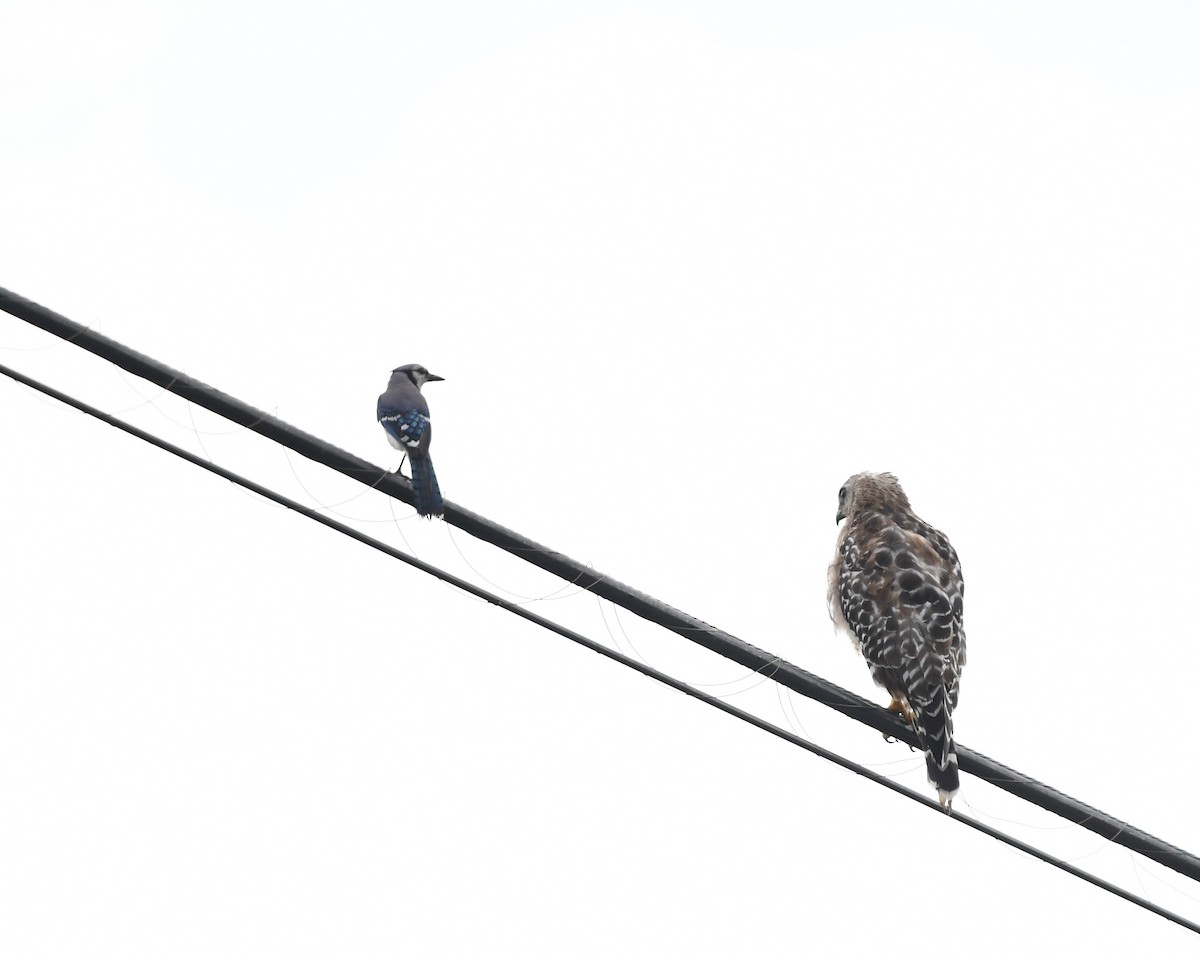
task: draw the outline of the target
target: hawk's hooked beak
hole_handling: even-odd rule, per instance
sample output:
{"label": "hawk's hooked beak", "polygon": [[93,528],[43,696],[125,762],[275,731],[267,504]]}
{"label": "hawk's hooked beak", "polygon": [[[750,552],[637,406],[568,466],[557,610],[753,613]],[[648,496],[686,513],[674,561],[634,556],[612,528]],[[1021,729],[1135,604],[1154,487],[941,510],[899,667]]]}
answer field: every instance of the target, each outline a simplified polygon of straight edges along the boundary
{"label": "hawk's hooked beak", "polygon": [[444,377],[432,373],[428,373],[426,377],[426,381],[445,381]]}
{"label": "hawk's hooked beak", "polygon": [[840,524],[841,521],[845,519],[845,515],[840,508],[837,512],[835,524]]}

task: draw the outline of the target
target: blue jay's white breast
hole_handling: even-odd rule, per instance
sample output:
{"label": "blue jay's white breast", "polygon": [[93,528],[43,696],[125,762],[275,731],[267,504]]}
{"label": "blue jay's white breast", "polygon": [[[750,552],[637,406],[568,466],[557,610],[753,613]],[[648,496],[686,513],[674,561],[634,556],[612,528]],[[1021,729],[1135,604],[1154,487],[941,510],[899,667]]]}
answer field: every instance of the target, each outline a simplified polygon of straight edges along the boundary
{"label": "blue jay's white breast", "polygon": [[393,436],[390,432],[385,429],[385,433],[389,442],[395,449],[402,450],[406,450],[404,445]]}

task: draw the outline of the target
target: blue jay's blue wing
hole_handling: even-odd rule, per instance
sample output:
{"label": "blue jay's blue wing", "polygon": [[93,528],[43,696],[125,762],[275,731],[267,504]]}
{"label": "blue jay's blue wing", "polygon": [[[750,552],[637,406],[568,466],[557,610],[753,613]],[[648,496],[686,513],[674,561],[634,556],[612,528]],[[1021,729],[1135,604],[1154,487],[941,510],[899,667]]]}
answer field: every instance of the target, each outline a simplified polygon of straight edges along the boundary
{"label": "blue jay's blue wing", "polygon": [[415,409],[404,410],[380,406],[378,410],[378,416],[380,423],[384,428],[393,447],[406,451],[420,450],[430,426],[430,419],[427,415]]}

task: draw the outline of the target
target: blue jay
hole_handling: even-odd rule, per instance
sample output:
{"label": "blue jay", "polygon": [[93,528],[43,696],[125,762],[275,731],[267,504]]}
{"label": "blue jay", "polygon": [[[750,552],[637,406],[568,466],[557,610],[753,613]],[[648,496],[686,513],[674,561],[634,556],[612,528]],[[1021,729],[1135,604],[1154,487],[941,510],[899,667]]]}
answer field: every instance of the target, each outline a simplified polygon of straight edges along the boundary
{"label": "blue jay", "polygon": [[445,380],[417,363],[394,368],[386,390],[378,397],[377,418],[383,427],[392,446],[406,453],[411,462],[414,508],[423,517],[442,516],[443,502],[429,452],[432,433],[428,405],[420,390],[425,382]]}

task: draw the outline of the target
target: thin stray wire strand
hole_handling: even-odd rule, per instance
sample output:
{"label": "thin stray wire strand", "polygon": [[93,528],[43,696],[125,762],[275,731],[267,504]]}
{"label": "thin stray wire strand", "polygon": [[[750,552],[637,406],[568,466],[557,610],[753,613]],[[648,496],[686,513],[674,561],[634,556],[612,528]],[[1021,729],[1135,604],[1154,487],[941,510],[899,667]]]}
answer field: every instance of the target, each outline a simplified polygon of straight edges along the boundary
{"label": "thin stray wire strand", "polygon": [[467,557],[455,536],[453,526],[445,525],[448,537],[464,564],[480,579],[484,581],[492,588],[519,599],[519,603],[524,604],[559,600],[575,597],[586,592],[586,589],[580,587],[572,582],[566,582],[559,587],[543,596],[527,595],[504,587],[483,574]]}
{"label": "thin stray wire strand", "polygon": [[[1044,825],[1031,823],[1013,818],[990,813],[972,805],[972,810],[981,816],[993,820],[1033,830],[1052,832],[1068,830],[1079,825],[1066,820],[1060,824]],[[970,802],[964,797],[955,799],[962,799],[970,806]]]}
{"label": "thin stray wire strand", "polygon": [[[23,347],[0,344],[0,351],[23,353],[31,353],[45,351],[57,348],[67,344],[76,344],[72,341],[76,336],[66,339],[61,338],[57,341],[53,341],[39,346]],[[94,325],[87,325],[83,327],[84,332],[101,332],[103,328],[103,318],[98,318]]]}
{"label": "thin stray wire strand", "polygon": [[1155,903],[983,823],[944,809],[928,798],[823,747],[595,641],[408,554],[238,474],[206,460],[55,389],[0,364],[0,373],[187,461],[284,506],[297,513],[484,600],[747,723],[905,797],[918,804],[980,832],[1200,935],[1200,925]]}
{"label": "thin stray wire strand", "polygon": [[790,692],[780,684],[775,683],[776,695],[784,718],[793,732],[799,731],[805,738],[810,740],[814,739],[801,722],[790,698]]}
{"label": "thin stray wire strand", "polygon": [[[195,438],[203,453],[205,458],[209,461],[213,461],[213,457],[206,444],[196,424],[194,412],[194,403],[185,400],[185,402],[191,424],[192,424]],[[252,492],[243,487],[238,486],[239,492],[248,497],[255,497]]]}
{"label": "thin stray wire strand", "polygon": [[1146,866],[1145,863],[1138,859],[1138,856],[1126,848],[1126,852],[1130,854],[1131,859],[1137,868],[1167,888],[1174,891],[1176,894],[1181,895],[1194,902],[1200,903],[1200,896],[1196,896],[1173,884]]}
{"label": "thin stray wire strand", "polygon": [[[757,668],[729,681],[711,682],[688,681],[690,686],[704,688],[715,688],[726,687],[759,677],[746,687],[715,695],[722,697],[728,697],[747,692],[774,678],[780,658],[776,657]],[[622,649],[621,644],[609,625],[603,611],[605,605],[612,607],[612,614],[617,626],[633,654],[644,664],[652,666],[634,643],[621,621],[620,606],[597,595],[597,600],[601,607],[601,616],[609,633],[618,649]]]}
{"label": "thin stray wire strand", "polygon": [[394,499],[388,497],[389,508],[392,518],[392,523],[404,544],[415,558],[415,550],[407,539],[402,528],[401,521],[407,519],[402,519],[396,514],[395,509]]}
{"label": "thin stray wire strand", "polygon": [[389,519],[361,519],[337,510],[342,506],[366,496],[372,489],[364,485],[362,490],[349,497],[330,504],[321,501],[308,487],[301,478],[297,470],[290,450],[284,446],[279,446],[296,482],[309,498],[320,506],[320,510],[334,513],[349,521],[372,523],[391,523]]}
{"label": "thin stray wire strand", "polygon": [[[150,407],[166,421],[185,431],[192,431],[199,437],[201,433],[189,404],[190,426],[177,420],[160,405],[159,400],[162,396],[153,398],[143,393],[130,379],[120,367],[113,365],[114,369],[125,386],[142,400],[138,404],[120,409],[112,414],[123,414],[145,407]],[[220,437],[240,434],[249,430],[245,426],[237,425],[233,428],[216,430],[206,429],[203,434]],[[278,405],[269,413],[270,417],[276,417],[278,410]],[[170,394],[169,390],[158,387],[163,394]]]}

